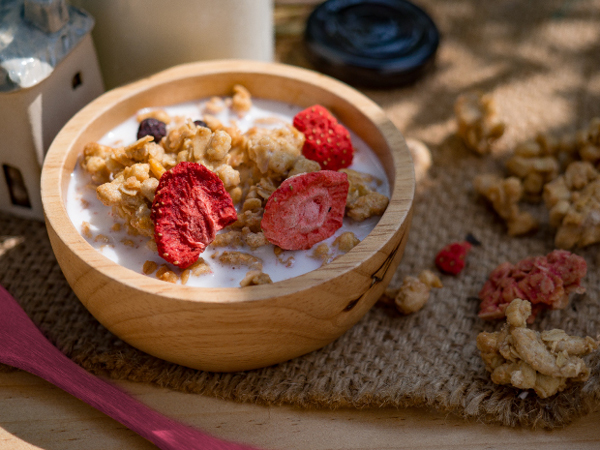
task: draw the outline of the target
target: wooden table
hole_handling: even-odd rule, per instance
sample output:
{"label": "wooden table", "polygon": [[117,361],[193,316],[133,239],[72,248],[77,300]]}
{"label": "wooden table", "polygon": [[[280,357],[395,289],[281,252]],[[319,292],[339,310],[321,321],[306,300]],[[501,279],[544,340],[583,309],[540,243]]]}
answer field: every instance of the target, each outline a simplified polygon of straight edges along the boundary
{"label": "wooden table", "polygon": [[[565,428],[552,431],[515,429],[464,421],[453,416],[417,408],[405,409],[350,410],[327,411],[323,410],[301,410],[288,407],[265,407],[249,404],[242,404],[191,394],[186,394],[137,383],[120,382],[115,383],[141,401],[166,415],[225,439],[249,443],[265,449],[347,450],[370,449],[508,449],[600,449],[600,411],[582,418]],[[56,450],[144,450],[156,447],[115,421],[43,380],[24,372],[17,371],[10,373],[0,373],[0,450],[31,450],[35,449]]]}

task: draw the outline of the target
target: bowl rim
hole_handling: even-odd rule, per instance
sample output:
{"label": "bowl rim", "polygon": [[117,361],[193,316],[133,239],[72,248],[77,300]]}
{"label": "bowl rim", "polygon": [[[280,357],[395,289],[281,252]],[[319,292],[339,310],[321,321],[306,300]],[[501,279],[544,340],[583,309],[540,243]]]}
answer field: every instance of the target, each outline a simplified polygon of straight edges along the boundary
{"label": "bowl rim", "polygon": [[[47,153],[42,170],[41,183],[42,201],[46,223],[69,250],[92,270],[98,271],[110,280],[148,294],[157,295],[184,301],[212,303],[229,303],[265,300],[298,293],[328,282],[355,270],[382,250],[392,237],[401,231],[411,209],[415,191],[415,180],[412,159],[403,136],[378,105],[363,94],[340,81],[310,70],[283,64],[241,60],[219,60],[207,62],[189,63],[170,68],[151,76],[109,91],[98,97],[73,116],[55,137]],[[73,148],[76,140],[109,110],[151,89],[186,79],[214,75],[221,73],[260,74],[286,78],[304,84],[327,90],[335,96],[350,103],[371,120],[387,144],[394,166],[395,179],[390,180],[390,201],[388,207],[371,233],[353,249],[330,263],[307,273],[271,284],[245,287],[225,287],[219,288],[197,287],[168,283],[128,269],[111,260],[89,244],[75,227],[67,212],[63,195],[70,175],[64,168],[67,158],[73,151],[82,152]]]}

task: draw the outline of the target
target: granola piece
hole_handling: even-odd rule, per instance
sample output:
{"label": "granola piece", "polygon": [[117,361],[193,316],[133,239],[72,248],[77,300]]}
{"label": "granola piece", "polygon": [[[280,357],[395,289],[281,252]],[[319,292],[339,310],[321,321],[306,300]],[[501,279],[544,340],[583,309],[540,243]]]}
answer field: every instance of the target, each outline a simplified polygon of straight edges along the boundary
{"label": "granola piece", "polygon": [[494,383],[499,384],[509,384],[521,389],[533,389],[540,398],[547,398],[565,389],[569,383],[586,381],[589,377],[590,371],[581,357],[596,350],[600,342],[590,337],[582,338],[568,335],[562,330],[551,330],[540,333],[526,328],[526,324],[531,313],[531,303],[516,297],[506,309],[506,322],[501,331],[492,333],[482,332],[477,336],[477,346]]}
{"label": "granola piece", "polygon": [[311,255],[312,258],[320,260],[325,264],[329,261],[332,255],[331,254],[329,246],[325,243],[322,243],[317,246],[314,249]]}
{"label": "granola piece", "polygon": [[204,114],[203,119],[203,120],[207,125],[210,130],[214,131],[225,128],[223,124],[215,117],[211,114]]}
{"label": "granola piece", "polygon": [[428,147],[422,142],[416,139],[407,138],[406,141],[407,145],[412,157],[415,171],[415,178],[417,183],[424,179],[432,163],[431,153]]}
{"label": "granola piece", "polygon": [[262,177],[259,182],[250,187],[246,199],[251,199],[253,198],[260,199],[262,206],[263,206],[271,195],[277,189],[272,179]]}
{"label": "granola piece", "polygon": [[403,314],[410,314],[418,311],[423,308],[429,298],[431,289],[444,287],[439,278],[429,270],[423,270],[418,277],[408,276],[404,278],[403,283],[394,297],[394,303],[398,311]]}
{"label": "granola piece", "polygon": [[231,225],[232,228],[244,229],[243,228],[247,227],[253,232],[258,233],[261,229],[261,224],[263,212],[263,208],[255,210],[248,210],[238,214],[238,220]]}
{"label": "granola piece", "polygon": [[82,221],[81,226],[81,233],[85,238],[90,239],[93,237],[90,226],[89,222],[85,221]]}
{"label": "granola piece", "polygon": [[156,277],[161,280],[164,281],[175,284],[176,283],[177,283],[178,278],[175,272],[171,271],[166,264],[162,264],[156,273]]}
{"label": "granola piece", "polygon": [[[199,163],[216,173],[229,193],[233,192],[241,183],[240,173],[229,164],[232,138],[226,131],[219,129],[213,131],[206,127],[197,125],[190,120],[180,126],[169,131],[162,144],[167,155],[177,154],[175,163],[188,161]],[[153,157],[150,163],[155,177],[160,178],[164,172],[160,166],[171,165],[167,157],[157,152]]]}
{"label": "granola piece", "polygon": [[242,206],[242,212],[246,211],[257,210],[261,208],[262,208],[263,204],[262,200],[260,198],[252,197],[249,198],[247,197]]}
{"label": "granola piece", "polygon": [[544,201],[549,210],[550,224],[558,229],[555,238],[555,245],[560,248],[569,249],[576,246],[583,247],[600,242],[600,173],[587,160],[570,163],[565,173],[552,182],[546,185],[544,189]]}
{"label": "granola piece", "polygon": [[120,242],[124,245],[128,247],[135,248],[135,243],[130,239],[123,238]]}
{"label": "granola piece", "polygon": [[93,142],[85,145],[83,152],[83,159],[81,163],[82,168],[91,175],[93,182],[97,184],[102,184],[110,181],[111,174],[112,174],[123,169],[123,165],[112,159],[114,148]]}
{"label": "granola piece", "polygon": [[591,120],[586,130],[584,130],[579,134],[579,138],[577,142],[578,152],[581,159],[592,164],[597,166],[600,165],[600,117],[596,117]]}
{"label": "granola piece", "polygon": [[241,181],[240,177],[240,173],[229,165],[224,164],[217,167],[214,171],[221,180],[228,191],[235,189],[239,185]]}
{"label": "granola piece", "polygon": [[353,248],[360,243],[360,241],[353,232],[345,232],[340,235],[334,240],[333,245],[337,247],[341,252],[346,253],[350,251]]}
{"label": "granola piece", "polygon": [[225,108],[225,104],[223,100],[219,97],[213,96],[209,101],[208,100],[204,106],[204,111],[206,114],[215,115],[219,113]]}
{"label": "granola piece", "polygon": [[233,85],[233,93],[231,108],[239,117],[243,117],[250,109],[252,107],[251,94],[244,86],[240,85]]}
{"label": "granola piece", "polygon": [[158,266],[159,265],[155,262],[150,260],[146,260],[143,265],[142,270],[144,274],[149,275],[153,273],[157,270]]}
{"label": "granola piece", "polygon": [[234,251],[226,251],[218,256],[218,260],[223,264],[234,266],[246,266],[252,269],[257,270],[262,270],[262,260],[259,258],[250,254],[244,252]]}
{"label": "granola piece", "polygon": [[295,160],[294,164],[291,169],[287,174],[287,178],[300,174],[304,173],[315,172],[321,169],[321,168],[318,162],[310,160],[301,155]]}
{"label": "granola piece", "polygon": [[361,221],[373,216],[382,215],[387,207],[389,200],[386,196],[375,191],[371,186],[377,181],[373,176],[350,169],[342,169],[338,171],[348,174],[349,190],[346,205],[346,215],[357,221]]}
{"label": "granola piece", "polygon": [[273,246],[273,250],[276,257],[278,261],[284,265],[286,267],[292,267],[295,261],[295,259],[293,256],[289,256],[286,258],[283,257],[285,251],[281,248],[277,246]]}
{"label": "granola piece", "polygon": [[271,284],[272,280],[268,274],[264,273],[260,270],[252,270],[247,272],[246,276],[242,280],[239,285],[242,287],[266,284]]}
{"label": "granola piece", "polygon": [[301,151],[304,141],[304,135],[291,126],[281,128],[272,130],[271,129],[253,128],[248,131],[247,152],[249,159],[254,162],[261,174],[265,174],[269,173],[269,177],[285,177],[289,171],[293,168],[296,162],[301,156]]}
{"label": "granola piece", "polygon": [[103,234],[99,234],[94,238],[94,242],[100,242],[104,244],[109,244],[111,243],[111,239],[110,237]]}
{"label": "granola piece", "polygon": [[362,221],[370,217],[375,216],[382,215],[387,207],[389,200],[386,196],[377,192],[372,192],[360,197],[354,202],[350,206],[346,211],[346,215],[357,221]]}
{"label": "granola piece", "polygon": [[513,265],[507,261],[493,270],[479,294],[481,301],[479,317],[486,320],[499,319],[504,317],[506,307],[516,298],[526,299],[533,304],[533,312],[529,317],[530,322],[534,321],[536,314],[544,308],[557,309],[564,309],[568,304],[570,293],[585,293],[585,288],[581,286],[581,281],[587,271],[587,265],[584,259],[579,256],[564,250],[555,250],[546,256],[532,257],[524,259]]}
{"label": "granola piece", "polygon": [[156,189],[158,186],[159,182],[158,178],[150,177],[140,183],[140,191],[149,202],[153,202],[155,195]]}
{"label": "granola piece", "polygon": [[158,110],[153,110],[138,114],[136,117],[137,122],[140,123],[146,119],[155,119],[164,123],[169,124],[172,120],[170,115],[165,111],[161,109],[156,109]]}
{"label": "granola piece", "polygon": [[137,163],[127,167],[110,182],[101,185],[97,187],[96,192],[98,199],[104,204],[108,206],[112,206],[119,216],[125,219],[127,225],[136,230],[137,233],[146,236],[152,236],[154,231],[154,227],[150,218],[150,202],[146,195],[153,195],[146,190],[151,182],[146,182],[150,178],[149,171],[149,165],[144,163]]}
{"label": "granola piece", "polygon": [[244,241],[250,248],[254,250],[262,246],[270,244],[267,239],[262,231],[255,233],[251,231],[247,226],[242,229],[242,237]]}
{"label": "granola piece", "polygon": [[524,197],[527,201],[538,202],[542,200],[542,192],[545,184],[553,180],[558,176],[560,167],[559,161],[555,157],[546,154],[546,148],[536,141],[523,144],[516,148],[513,156],[506,162],[506,166],[510,174],[520,178],[523,184]]}
{"label": "granola piece", "polygon": [[502,136],[506,127],[497,117],[496,108],[492,97],[479,92],[471,92],[459,96],[455,102],[454,109],[458,124],[457,134],[469,149],[480,155],[486,154],[490,152],[492,143]]}
{"label": "granola piece", "polygon": [[181,282],[183,285],[187,284],[189,278],[192,274],[195,276],[199,276],[207,274],[212,273],[211,267],[207,264],[203,258],[199,258],[196,262],[182,272],[181,277]]}
{"label": "granola piece", "polygon": [[217,234],[215,238],[209,246],[216,247],[240,247],[242,244],[242,231],[232,230],[224,233]]}
{"label": "granola piece", "polygon": [[531,214],[520,210],[518,204],[523,195],[523,187],[521,181],[515,177],[511,177],[504,179],[492,174],[483,174],[476,177],[473,182],[476,191],[490,202],[493,208],[505,222],[507,226],[509,235],[513,236],[517,236],[529,233],[538,229],[538,224]]}

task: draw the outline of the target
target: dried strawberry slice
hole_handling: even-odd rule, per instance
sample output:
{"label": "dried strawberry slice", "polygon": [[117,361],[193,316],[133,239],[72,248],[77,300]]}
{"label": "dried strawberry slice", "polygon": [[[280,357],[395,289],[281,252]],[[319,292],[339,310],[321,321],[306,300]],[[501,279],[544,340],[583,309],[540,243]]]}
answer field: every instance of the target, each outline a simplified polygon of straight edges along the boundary
{"label": "dried strawberry slice", "polygon": [[354,151],[348,130],[336,120],[328,110],[320,105],[315,105],[302,111],[295,116],[293,120],[294,127],[305,134],[305,142],[302,151],[303,155],[308,159],[316,161],[320,164],[322,169],[335,170],[348,167],[352,163]]}
{"label": "dried strawberry slice", "polygon": [[457,275],[462,271],[465,266],[465,258],[473,246],[467,241],[462,242],[457,242],[449,244],[442,249],[435,257],[435,263],[439,270],[448,274]]}
{"label": "dried strawberry slice", "polygon": [[264,234],[268,241],[286,250],[294,250],[309,249],[315,244],[331,236],[342,226],[349,185],[346,174],[342,172],[324,170],[320,171],[302,174],[288,178],[280,186],[269,198],[266,204],[261,224]]}
{"label": "dried strawberry slice", "polygon": [[183,269],[188,267],[195,262],[206,247],[215,238],[216,232],[237,220],[237,214],[231,198],[218,176],[201,164],[190,162],[182,162],[163,174],[160,179],[152,206],[151,217],[155,227],[155,239],[160,256],[167,261]]}

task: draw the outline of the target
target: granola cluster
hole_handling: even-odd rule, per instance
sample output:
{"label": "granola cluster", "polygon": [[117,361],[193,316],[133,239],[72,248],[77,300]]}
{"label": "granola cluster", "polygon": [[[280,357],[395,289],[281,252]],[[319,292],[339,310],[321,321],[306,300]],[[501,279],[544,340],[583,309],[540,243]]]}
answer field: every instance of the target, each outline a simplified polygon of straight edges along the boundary
{"label": "granola cluster", "polygon": [[523,186],[519,179],[515,177],[503,178],[493,174],[483,174],[477,176],[473,182],[475,190],[488,201],[499,216],[506,223],[509,235],[513,236],[517,236],[529,233],[537,229],[539,224],[531,214],[520,209],[518,204],[523,196]]}
{"label": "granola cluster", "polygon": [[600,243],[600,172],[588,161],[571,162],[564,174],[545,186],[543,196],[546,206],[549,210],[550,224],[557,229],[555,240],[555,245],[560,248],[568,249],[576,246],[583,247],[594,244]]}
{"label": "granola cluster", "polygon": [[379,182],[373,176],[350,169],[342,169],[339,171],[348,174],[348,180],[350,185],[346,205],[346,215],[357,221],[362,221],[370,217],[383,214],[390,200],[384,195],[377,192],[373,189],[373,184]]}
{"label": "granola cluster", "polygon": [[590,371],[581,357],[597,350],[600,342],[590,337],[569,336],[561,329],[538,332],[527,328],[526,323],[531,311],[531,303],[516,297],[506,309],[507,322],[500,331],[491,333],[483,332],[477,336],[477,347],[480,351],[487,370],[491,373],[491,379],[495,384],[511,385],[520,389],[533,389],[539,397],[546,398],[564,390],[570,383],[583,382],[589,378]]}
{"label": "granola cluster", "polygon": [[[200,163],[219,177],[237,209],[237,220],[218,234],[210,246],[215,249],[228,247],[216,258],[221,264],[247,267],[250,271],[241,284],[245,286],[271,282],[270,277],[262,272],[260,260],[251,254],[254,250],[269,244],[261,228],[261,222],[267,200],[283,181],[293,176],[322,170],[320,164],[303,156],[302,151],[306,136],[293,126],[278,119],[264,119],[244,133],[233,120],[226,126],[215,116],[228,107],[238,117],[243,118],[252,107],[251,94],[244,86],[235,85],[232,97],[225,99],[214,97],[204,104],[202,120],[193,120],[181,117],[172,117],[163,110],[158,109],[137,115],[138,122],[156,119],[166,124],[166,132],[157,143],[152,135],[143,136],[131,145],[111,147],[93,142],[85,145],[81,166],[93,178],[98,199],[122,219],[129,234],[148,237],[148,247],[156,249],[154,224],[151,218],[151,210],[159,180],[163,174],[183,162]],[[346,215],[358,221],[382,214],[388,203],[387,197],[371,189],[377,181],[374,177],[344,168],[352,184],[347,200]],[[142,271],[147,274],[154,274],[164,281],[186,283],[191,274],[209,273],[210,267],[202,258],[193,268],[183,271],[147,261]],[[340,238],[340,252],[355,245],[355,241],[347,236]]]}
{"label": "granola cluster", "polygon": [[518,145],[511,156],[506,162],[506,167],[509,177],[505,178],[492,174],[478,175],[474,180],[475,190],[489,201],[500,217],[506,222],[509,235],[516,236],[529,233],[538,229],[538,224],[531,214],[520,211],[519,204],[520,200],[537,203],[543,200],[549,211],[550,225],[557,229],[555,244],[559,248],[570,249],[576,246],[583,247],[600,242],[600,118],[594,118],[587,128],[559,139],[540,133],[534,140]]}
{"label": "granola cluster", "polygon": [[506,126],[498,119],[495,104],[491,96],[478,92],[469,92],[458,97],[455,103],[454,108],[458,124],[457,134],[463,141],[468,148],[479,155],[483,155],[491,152],[491,144],[503,135]]}
{"label": "granola cluster", "polygon": [[382,299],[383,302],[393,304],[400,313],[405,315],[414,313],[422,309],[428,301],[430,294],[431,288],[442,288],[443,286],[439,277],[429,270],[423,270],[418,277],[410,276],[405,277],[402,284],[398,290],[387,289]]}

